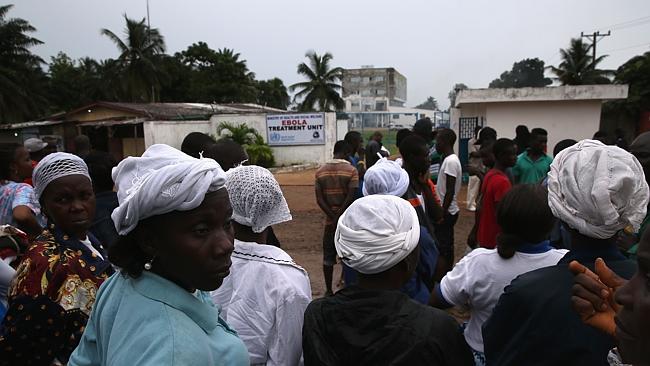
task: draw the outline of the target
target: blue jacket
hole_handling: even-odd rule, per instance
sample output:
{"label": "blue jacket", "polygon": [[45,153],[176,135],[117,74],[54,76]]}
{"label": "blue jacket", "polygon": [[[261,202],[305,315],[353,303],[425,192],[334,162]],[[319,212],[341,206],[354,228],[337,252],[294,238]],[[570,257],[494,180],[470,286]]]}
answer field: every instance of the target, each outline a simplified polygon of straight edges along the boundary
{"label": "blue jacket", "polygon": [[71,356],[68,366],[85,365],[220,365],[249,366],[249,357],[246,347],[233,330],[219,317],[219,309],[214,306],[208,294],[200,291],[192,294],[173,283],[155,274],[145,271],[137,280],[121,273],[116,273],[103,284],[98,292],[95,304],[80,343]]}

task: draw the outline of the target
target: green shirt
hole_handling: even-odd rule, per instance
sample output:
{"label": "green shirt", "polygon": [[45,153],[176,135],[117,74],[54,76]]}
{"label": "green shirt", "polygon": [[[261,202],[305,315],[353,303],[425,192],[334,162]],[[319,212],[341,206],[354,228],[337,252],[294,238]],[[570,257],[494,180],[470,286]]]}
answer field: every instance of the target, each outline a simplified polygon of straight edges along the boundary
{"label": "green shirt", "polygon": [[517,162],[512,171],[515,179],[515,183],[522,184],[536,184],[540,183],[550,170],[550,166],[553,160],[552,158],[545,154],[541,155],[535,162],[528,155],[527,151],[518,156]]}

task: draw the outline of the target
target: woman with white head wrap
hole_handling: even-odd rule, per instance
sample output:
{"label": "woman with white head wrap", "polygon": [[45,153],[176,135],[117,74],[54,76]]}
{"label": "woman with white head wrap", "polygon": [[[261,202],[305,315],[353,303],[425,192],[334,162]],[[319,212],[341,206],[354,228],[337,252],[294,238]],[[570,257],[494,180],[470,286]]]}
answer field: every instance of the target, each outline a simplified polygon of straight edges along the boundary
{"label": "woman with white head wrap", "polygon": [[113,211],[112,217],[120,237],[109,250],[109,257],[114,264],[121,268],[120,273],[110,278],[97,295],[97,303],[79,346],[72,355],[68,365],[124,365],[128,364],[149,365],[249,365],[249,360],[245,347],[236,334],[219,315],[219,309],[214,306],[207,292],[218,288],[229,273],[231,255],[233,248],[233,235],[231,223],[232,208],[224,185],[225,175],[219,165],[212,159],[195,159],[167,145],[153,145],[140,157],[127,157],[112,172],[118,192],[119,207]]}
{"label": "woman with white head wrap", "polygon": [[[427,228],[421,225],[418,244],[420,252],[417,268],[410,280],[400,290],[414,300],[424,304],[428,304],[433,284],[441,278],[435,278],[437,265],[439,254],[435,241],[427,229]],[[363,192],[365,196],[376,194],[382,194],[402,197],[408,190],[410,181],[408,172],[400,166],[402,164],[382,158],[366,172]]]}
{"label": "woman with white head wrap", "polygon": [[[267,236],[272,226],[292,219],[285,199],[278,183],[267,169],[257,166],[241,166],[229,170],[226,174],[226,185],[232,206],[235,235],[231,272],[219,289],[213,292],[213,301],[222,307],[222,316],[238,333],[247,346],[252,364],[281,365],[297,365],[301,363],[303,314],[311,299],[310,283],[306,271],[296,264],[289,255],[280,248],[267,244]],[[253,309],[250,304],[256,304]]]}
{"label": "woman with white head wrap", "polygon": [[0,347],[3,351],[0,364],[14,365],[66,363],[73,349],[77,346],[95,301],[95,295],[99,287],[113,272],[103,247],[89,231],[95,212],[95,198],[86,164],[77,156],[65,153],[54,153],[42,158],[33,173],[34,192],[48,221],[48,227],[30,244],[29,248],[22,257],[9,293],[9,308],[0,331]]}
{"label": "woman with white head wrap", "polygon": [[594,140],[584,140],[564,150],[553,161],[548,181],[549,204],[555,216],[570,227],[584,236],[597,239],[610,239],[620,230],[630,225],[637,231],[646,214],[648,201],[650,195],[644,175],[643,168],[636,158],[626,151],[614,146],[608,146]]}
{"label": "woman with white head wrap", "polygon": [[[548,204],[554,216],[559,219],[571,234],[571,250],[554,266],[521,275],[507,287],[482,330],[488,364],[497,363],[506,359],[513,364],[521,364],[533,359],[542,364],[565,364],[568,359],[573,364],[604,364],[608,353],[615,345],[614,341],[609,335],[601,334],[582,322],[579,316],[567,305],[571,303],[574,282],[568,267],[571,262],[578,261],[593,270],[596,260],[610,267],[613,272],[622,278],[629,279],[637,269],[636,263],[622,255],[616,244],[617,232],[630,225],[636,229],[645,215],[650,193],[640,164],[631,154],[615,146],[608,146],[596,140],[583,140],[561,152],[555,157],[548,175]],[[608,291],[607,298],[612,301],[613,291]]]}
{"label": "woman with white head wrap", "polygon": [[355,200],[339,218],[335,238],[336,251],[344,263],[359,273],[358,284],[344,288],[332,296],[313,301],[306,310],[303,331],[303,347],[305,364],[338,365],[398,364],[411,365],[472,365],[472,358],[455,321],[447,313],[413,301],[398,289],[411,277],[417,262],[420,227],[415,209],[404,199],[388,195],[371,195]]}

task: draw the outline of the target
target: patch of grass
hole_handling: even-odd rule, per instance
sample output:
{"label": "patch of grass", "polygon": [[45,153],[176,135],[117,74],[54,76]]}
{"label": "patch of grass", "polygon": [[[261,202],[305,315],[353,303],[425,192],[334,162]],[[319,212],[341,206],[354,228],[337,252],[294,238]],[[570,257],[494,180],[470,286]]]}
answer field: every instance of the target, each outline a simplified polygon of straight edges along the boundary
{"label": "patch of grass", "polygon": [[380,129],[382,128],[368,129],[367,128],[362,131],[361,130],[357,130],[362,133],[364,143],[363,141],[364,148],[370,139],[370,136],[376,131],[380,131],[383,136],[382,143],[390,152],[391,156],[399,153],[398,149],[396,145],[396,136],[397,130],[390,131],[386,128]]}

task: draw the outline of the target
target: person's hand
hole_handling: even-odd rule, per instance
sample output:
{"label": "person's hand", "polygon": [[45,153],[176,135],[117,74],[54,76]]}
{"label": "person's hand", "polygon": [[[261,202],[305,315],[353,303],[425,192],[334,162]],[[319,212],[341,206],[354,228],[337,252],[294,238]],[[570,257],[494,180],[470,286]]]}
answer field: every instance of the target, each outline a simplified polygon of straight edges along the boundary
{"label": "person's hand", "polygon": [[614,301],[614,296],[617,289],[624,285],[626,281],[614,273],[605,263],[600,257],[595,261],[595,273],[576,261],[572,261],[569,265],[569,269],[575,276],[575,283],[573,287],[573,295],[571,299],[574,310],[578,313],[584,323],[605,332],[611,336],[615,336],[616,326],[614,317],[621,307]]}

